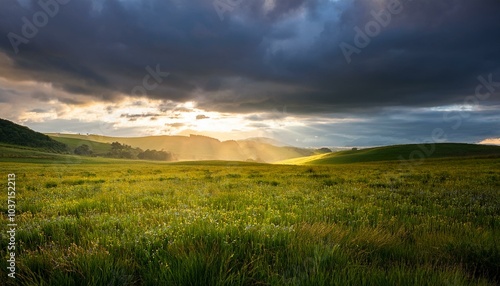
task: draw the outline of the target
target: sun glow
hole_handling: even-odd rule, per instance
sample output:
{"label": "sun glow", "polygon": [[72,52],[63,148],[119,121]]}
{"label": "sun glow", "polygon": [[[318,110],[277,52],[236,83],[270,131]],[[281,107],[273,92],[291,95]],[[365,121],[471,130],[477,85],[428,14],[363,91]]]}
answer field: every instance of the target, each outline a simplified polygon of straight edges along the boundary
{"label": "sun glow", "polygon": [[[256,137],[282,138],[286,136],[302,141],[316,140],[300,134],[300,129],[322,134],[316,127],[321,126],[341,124],[354,119],[338,118],[329,115],[321,116],[298,116],[287,112],[286,107],[282,110],[270,109],[266,112],[234,113],[201,109],[199,102],[192,100],[184,102],[157,99],[122,97],[117,98],[113,102],[90,98],[83,95],[74,95],[70,97],[67,93],[55,89],[51,84],[31,82],[14,82],[0,79],[0,83],[5,84],[6,96],[16,103],[16,114],[5,104],[0,103],[0,112],[22,124],[29,126],[34,125],[42,132],[51,132],[93,134],[128,137],[166,135],[175,135],[188,136],[192,134],[209,136],[221,140],[237,140]],[[30,101],[15,101],[19,92],[31,97]],[[7,90],[17,90],[17,94],[10,94]]]}
{"label": "sun glow", "polygon": [[165,135],[183,135],[196,134],[214,137],[222,140],[237,139],[252,137],[270,136],[273,130],[303,125],[298,118],[286,114],[274,112],[249,114],[237,114],[202,110],[195,101],[177,102],[166,100],[124,98],[120,101],[112,103],[106,102],[91,102],[84,105],[73,105],[50,101],[41,101],[36,104],[37,108],[28,108],[19,115],[20,121],[25,123],[50,121],[51,120],[74,121],[76,117],[80,123],[88,123],[90,127],[84,130],[72,131],[68,129],[63,131],[71,133],[108,134],[114,130],[128,130],[136,136]]}

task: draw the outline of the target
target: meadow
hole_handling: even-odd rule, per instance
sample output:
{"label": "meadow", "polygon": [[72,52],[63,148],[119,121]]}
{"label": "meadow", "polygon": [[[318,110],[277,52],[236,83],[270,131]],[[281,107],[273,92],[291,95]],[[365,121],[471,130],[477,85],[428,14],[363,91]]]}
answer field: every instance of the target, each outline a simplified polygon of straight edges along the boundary
{"label": "meadow", "polygon": [[[88,159],[70,164],[56,163],[0,162],[5,185],[8,173],[16,173],[17,231],[17,264],[16,279],[7,278],[7,217],[3,214],[1,223],[0,264],[1,283],[9,285],[496,285],[500,283],[500,158],[477,158],[473,159],[429,159],[409,170],[402,168],[398,161],[333,165],[296,166],[222,162],[168,163]],[[6,194],[4,190],[0,196],[2,213],[7,214]]]}

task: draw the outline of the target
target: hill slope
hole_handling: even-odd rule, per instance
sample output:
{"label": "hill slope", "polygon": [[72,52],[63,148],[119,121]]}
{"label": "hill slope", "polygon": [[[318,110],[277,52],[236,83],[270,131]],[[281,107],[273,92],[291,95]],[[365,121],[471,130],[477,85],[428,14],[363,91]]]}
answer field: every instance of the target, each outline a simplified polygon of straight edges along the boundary
{"label": "hill slope", "polygon": [[54,139],[69,143],[72,140],[91,141],[103,143],[108,143],[117,142],[146,150],[146,149],[163,150],[172,153],[177,160],[182,161],[213,160],[240,161],[274,162],[287,159],[312,155],[314,154],[314,150],[285,146],[279,147],[267,143],[251,140],[231,141],[220,141],[216,139],[204,136],[193,135],[189,136],[159,136],[137,137],[112,137],[95,135],[62,134],[52,133],[48,133]]}
{"label": "hill slope", "polygon": [[59,153],[68,151],[68,147],[63,143],[56,141],[52,139],[46,135],[32,130],[27,127],[19,125],[7,120],[0,119],[0,143],[8,144],[12,145],[23,146],[40,149],[43,149],[44,151],[57,152]]}
{"label": "hill slope", "polygon": [[276,162],[280,164],[307,165],[336,164],[343,164],[364,162],[391,161],[400,160],[400,158],[409,159],[411,154],[414,154],[415,159],[420,159],[419,154],[427,154],[423,158],[442,158],[465,157],[494,156],[500,156],[500,146],[495,146],[453,143],[443,143],[439,144],[427,144],[423,145],[425,150],[430,150],[424,153],[419,145],[401,145],[370,148],[355,151],[353,150],[336,152],[325,154],[292,159]]}
{"label": "hill slope", "polygon": [[73,138],[59,137],[50,137],[53,139],[59,142],[66,144],[70,150],[73,150],[79,146],[83,145],[84,144],[90,147],[91,151],[92,150],[94,155],[102,155],[110,152],[113,146],[109,143],[103,143],[89,140]]}

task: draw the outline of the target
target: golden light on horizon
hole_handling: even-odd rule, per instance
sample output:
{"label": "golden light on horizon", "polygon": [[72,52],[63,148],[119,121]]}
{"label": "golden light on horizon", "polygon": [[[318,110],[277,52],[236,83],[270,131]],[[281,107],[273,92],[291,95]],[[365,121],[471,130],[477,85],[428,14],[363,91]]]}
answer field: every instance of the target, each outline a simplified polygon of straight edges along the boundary
{"label": "golden light on horizon", "polygon": [[121,100],[112,103],[100,101],[88,102],[84,105],[67,104],[54,100],[40,101],[37,108],[28,108],[19,114],[19,119],[22,123],[53,121],[77,121],[82,124],[94,124],[94,126],[83,131],[73,131],[69,129],[60,130],[61,133],[84,133],[106,135],[111,130],[129,130],[126,136],[177,135],[187,136],[191,134],[210,136],[221,140],[242,139],[250,137],[262,137],[269,136],[274,130],[278,130],[292,126],[303,126],[301,119],[275,111],[244,114],[245,113],[225,113],[200,109],[196,101],[178,102],[145,98],[137,99],[125,97]]}
{"label": "golden light on horizon", "polygon": [[486,139],[480,142],[479,144],[492,145],[500,145],[500,138],[488,138],[490,139]]}

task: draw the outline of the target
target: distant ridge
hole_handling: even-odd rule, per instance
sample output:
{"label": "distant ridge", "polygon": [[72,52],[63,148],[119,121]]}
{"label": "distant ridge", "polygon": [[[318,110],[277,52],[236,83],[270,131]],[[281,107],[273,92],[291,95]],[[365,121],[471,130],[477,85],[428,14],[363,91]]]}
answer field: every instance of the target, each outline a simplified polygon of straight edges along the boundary
{"label": "distant ridge", "polygon": [[[277,162],[279,164],[304,165],[317,165],[342,164],[387,161],[396,161],[402,158],[408,160],[410,155],[414,152],[418,152],[423,155],[422,159],[449,158],[483,157],[490,156],[500,157],[500,147],[496,146],[456,143],[441,143],[437,144],[432,144],[416,145],[418,144],[388,146],[354,150],[334,152],[325,154],[291,159]],[[433,150],[425,155],[421,149],[422,145],[427,150]],[[420,159],[420,155],[415,158]]]}
{"label": "distant ridge", "polygon": [[65,144],[57,141],[44,134],[37,132],[32,130],[27,127],[19,125],[10,121],[4,119],[0,119],[0,143],[12,145],[22,146],[40,149],[46,151],[60,153],[67,152],[68,148]]}
{"label": "distant ridge", "polygon": [[108,143],[117,142],[146,150],[163,150],[172,153],[174,157],[179,161],[221,160],[228,161],[240,161],[268,163],[316,154],[317,150],[293,147],[289,146],[277,146],[267,143],[272,141],[259,139],[233,140],[223,141],[210,137],[200,135],[180,136],[169,136],[165,135],[161,136],[133,137],[112,137],[90,134],[86,135],[72,134],[46,133],[55,140],[59,140],[63,142],[69,142],[68,138],[79,140],[83,142],[93,141],[103,143]]}

